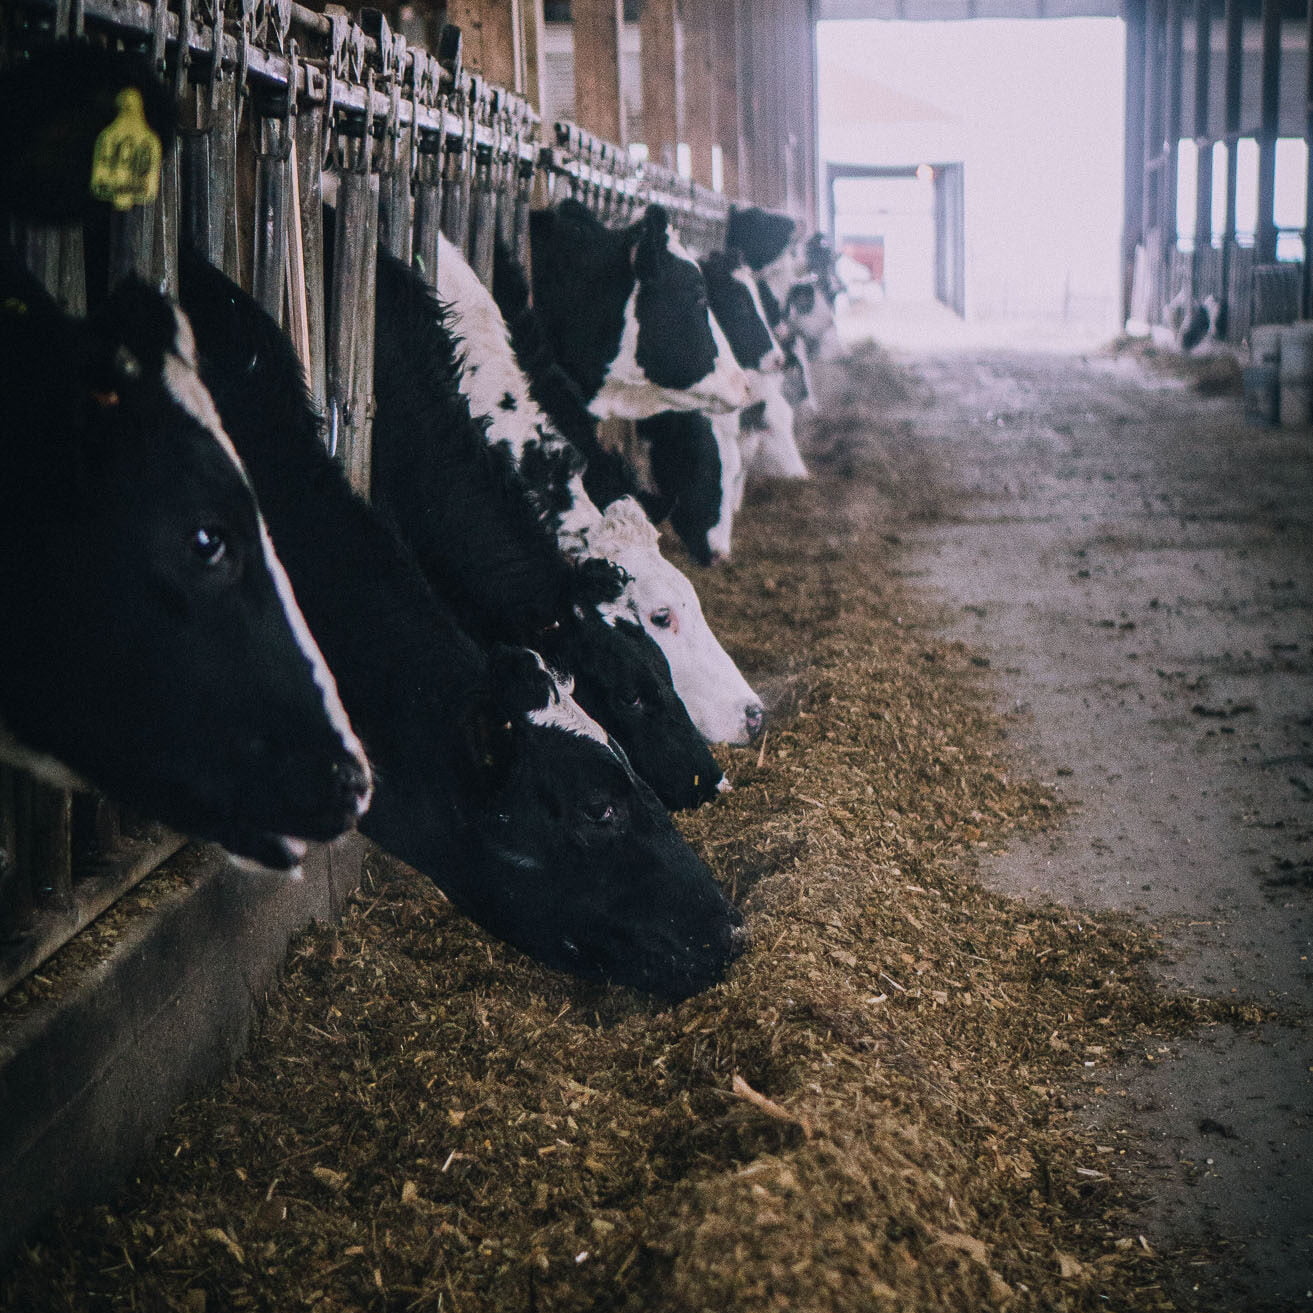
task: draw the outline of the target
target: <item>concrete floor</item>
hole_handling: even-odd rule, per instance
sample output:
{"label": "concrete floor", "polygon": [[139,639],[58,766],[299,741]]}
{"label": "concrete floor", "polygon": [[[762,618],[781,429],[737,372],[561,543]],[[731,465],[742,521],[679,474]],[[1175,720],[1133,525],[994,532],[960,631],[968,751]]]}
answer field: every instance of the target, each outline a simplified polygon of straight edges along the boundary
{"label": "concrete floor", "polygon": [[1173,990],[1256,1000],[1273,1010],[1274,1022],[1251,1030],[1211,1027],[1186,1043],[1161,1043],[1126,1070],[1086,1070],[1087,1102],[1078,1115],[1099,1129],[1148,1201],[1139,1222],[1151,1244],[1200,1246],[1193,1278],[1171,1292],[1187,1307],[1243,1310],[1313,1308],[1313,966],[1313,433],[1246,427],[1237,395],[1210,398],[1129,358],[1085,350],[1080,334],[1032,333],[1020,340],[963,326],[935,309],[872,305],[844,326],[846,335],[881,339],[925,384],[897,416],[910,438],[944,457],[943,515],[898,529],[908,581],[940,609],[942,633],[985,654],[1022,761],[1076,805],[1058,833],[1017,845],[986,872],[999,889],[1083,907],[1125,909],[1161,928],[1167,953],[1162,979]]}

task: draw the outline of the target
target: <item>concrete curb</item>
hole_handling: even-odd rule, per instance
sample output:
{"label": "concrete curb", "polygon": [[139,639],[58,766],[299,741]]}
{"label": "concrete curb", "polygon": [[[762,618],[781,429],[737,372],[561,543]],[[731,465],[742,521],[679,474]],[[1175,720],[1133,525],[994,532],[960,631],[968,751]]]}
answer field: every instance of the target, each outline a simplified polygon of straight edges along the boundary
{"label": "concrete curb", "polygon": [[165,900],[74,990],[0,1032],[0,1264],[55,1207],[106,1200],[160,1131],[177,1103],[229,1069],[248,1041],[259,1001],[275,980],[291,937],[314,919],[338,918],[348,894],[358,885],[366,841],[354,834],[331,846],[315,848],[307,858],[303,880],[237,870],[219,849],[204,849],[190,888]]}

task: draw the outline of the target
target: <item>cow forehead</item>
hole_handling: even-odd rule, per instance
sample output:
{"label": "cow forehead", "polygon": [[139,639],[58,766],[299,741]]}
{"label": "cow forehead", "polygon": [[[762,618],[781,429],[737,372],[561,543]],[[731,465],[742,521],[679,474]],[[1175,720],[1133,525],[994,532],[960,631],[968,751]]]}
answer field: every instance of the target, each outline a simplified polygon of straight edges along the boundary
{"label": "cow forehead", "polygon": [[542,727],[553,727],[574,735],[606,745],[609,739],[604,729],[584,711],[573,698],[574,681],[572,677],[559,675],[552,671],[538,653],[532,653],[539,667],[550,679],[550,691],[546,704],[529,712],[528,719],[532,724]]}

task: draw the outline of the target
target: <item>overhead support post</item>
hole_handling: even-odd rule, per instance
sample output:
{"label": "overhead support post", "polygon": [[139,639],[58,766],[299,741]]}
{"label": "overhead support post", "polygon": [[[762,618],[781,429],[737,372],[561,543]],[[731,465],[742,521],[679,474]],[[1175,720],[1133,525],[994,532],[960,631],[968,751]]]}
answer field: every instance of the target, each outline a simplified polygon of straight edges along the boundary
{"label": "overhead support post", "polygon": [[464,48],[463,57],[466,66],[479,71],[490,82],[524,94],[527,85],[525,29],[528,10],[536,7],[541,13],[541,0],[447,0],[445,21],[461,28]]}
{"label": "overhead support post", "polygon": [[715,92],[716,52],[713,43],[712,0],[683,0],[683,45],[681,62],[684,80],[684,138],[690,147],[692,179],[705,187],[712,187],[712,153],[719,134],[717,120],[718,99]]}
{"label": "overhead support post", "polygon": [[1211,64],[1211,0],[1194,0],[1194,116],[1193,131],[1197,156],[1194,238],[1196,254],[1194,264],[1196,279],[1199,271],[1199,252],[1212,246],[1213,145],[1209,127]]}
{"label": "overhead support post", "polygon": [[575,111],[578,124],[597,137],[627,146],[628,138],[624,97],[624,70],[620,55],[623,24],[623,0],[573,0],[572,13],[576,93]]}
{"label": "overhead support post", "polygon": [[1237,226],[1238,154],[1238,143],[1240,134],[1243,56],[1243,0],[1225,0],[1225,136],[1227,147],[1227,173],[1223,240],[1225,249],[1235,244]]}
{"label": "overhead support post", "polygon": [[718,143],[721,149],[723,192],[732,199],[742,196],[740,166],[741,153],[739,25],[738,6],[730,0],[720,0],[711,6],[714,32],[717,107],[716,116]]}
{"label": "overhead support post", "polygon": [[1305,93],[1306,103],[1305,127],[1306,157],[1305,224],[1303,238],[1301,313],[1304,318],[1313,318],[1313,0],[1306,0],[1307,24],[1305,48],[1307,52]]}
{"label": "overhead support post", "polygon": [[1136,248],[1144,241],[1144,230],[1146,81],[1145,77],[1146,23],[1145,0],[1127,0],[1125,17],[1126,31],[1124,189],[1122,245],[1121,321],[1124,326],[1131,315]]}
{"label": "overhead support post", "polygon": [[684,81],[680,58],[679,19],[674,0],[644,0],[640,23],[643,130],[651,161],[670,169],[676,168],[677,143],[683,138]]}
{"label": "overhead support post", "polygon": [[1258,140],[1258,202],[1255,241],[1255,260],[1260,263],[1270,263],[1276,260],[1277,234],[1274,215],[1276,147],[1279,129],[1279,90],[1281,17],[1280,0],[1263,0],[1262,15],[1261,81],[1260,85],[1261,119]]}
{"label": "overhead support post", "polygon": [[1164,85],[1161,186],[1160,193],[1160,222],[1165,252],[1174,251],[1177,243],[1178,222],[1179,145],[1181,133],[1181,103],[1183,48],[1183,29],[1182,0],[1166,0],[1165,24],[1166,70]]}

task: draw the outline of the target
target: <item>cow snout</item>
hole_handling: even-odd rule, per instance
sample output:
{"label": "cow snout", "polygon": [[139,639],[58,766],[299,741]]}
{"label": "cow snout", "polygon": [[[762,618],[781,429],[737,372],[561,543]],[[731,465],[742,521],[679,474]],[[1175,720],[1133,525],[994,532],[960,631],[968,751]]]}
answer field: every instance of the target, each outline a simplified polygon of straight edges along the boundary
{"label": "cow snout", "polygon": [[335,802],[344,809],[358,817],[364,814],[368,807],[372,791],[372,781],[365,765],[353,758],[345,758],[334,763],[332,769],[332,784]]}
{"label": "cow snout", "polygon": [[746,728],[750,741],[755,741],[759,736],[764,724],[764,710],[760,703],[748,704],[744,714]]}
{"label": "cow snout", "polygon": [[730,960],[737,959],[749,946],[751,942],[751,933],[745,924],[740,923],[731,928],[728,935],[728,944]]}

